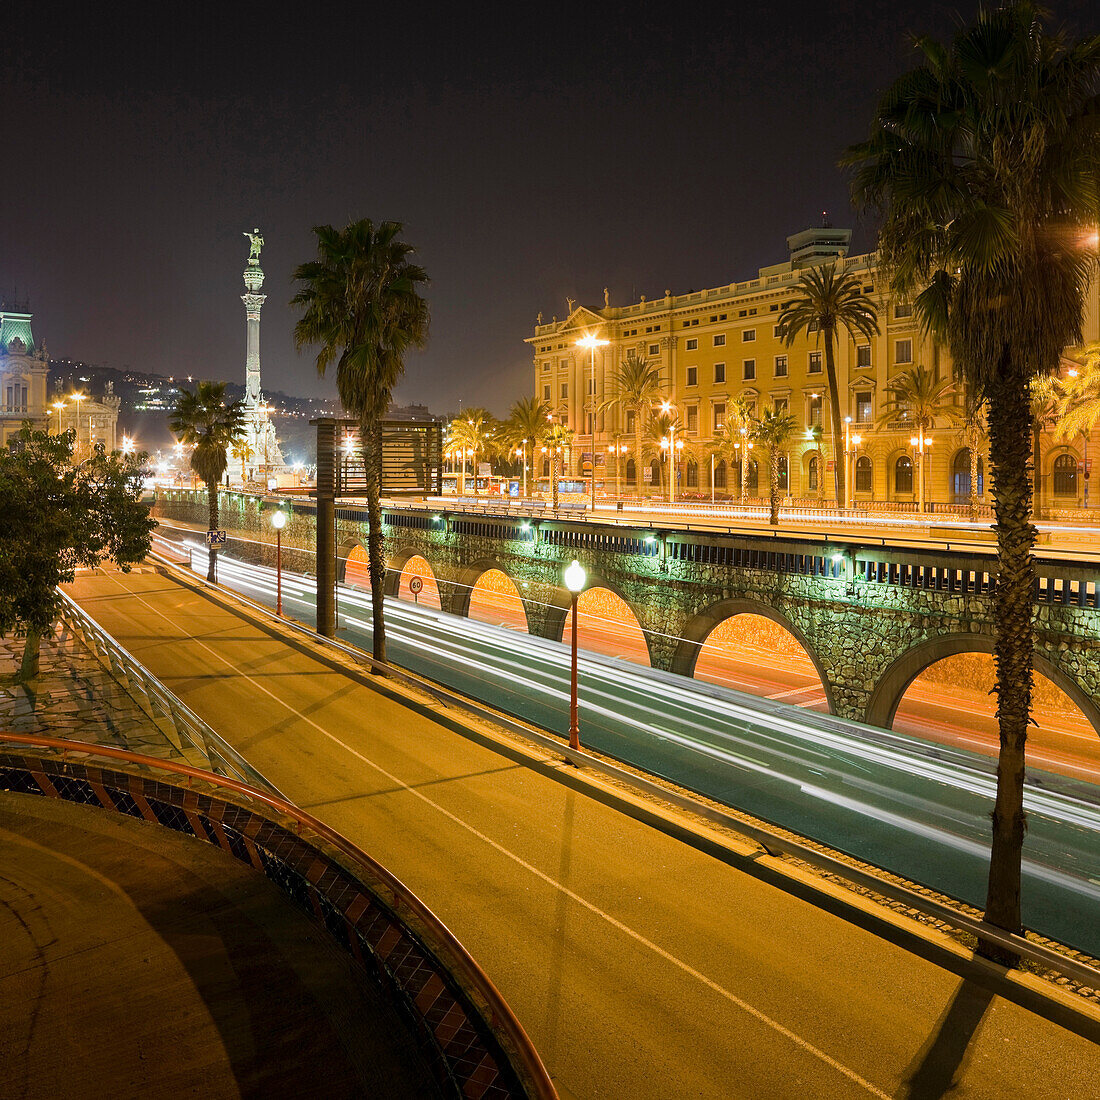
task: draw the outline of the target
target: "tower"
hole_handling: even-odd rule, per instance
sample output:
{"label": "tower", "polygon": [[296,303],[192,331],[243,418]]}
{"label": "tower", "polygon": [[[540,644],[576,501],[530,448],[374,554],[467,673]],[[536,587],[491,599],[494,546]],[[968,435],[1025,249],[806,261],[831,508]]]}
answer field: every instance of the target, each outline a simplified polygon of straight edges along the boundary
{"label": "tower", "polygon": [[246,291],[241,297],[246,309],[246,380],[244,406],[246,426],[246,456],[241,461],[241,481],[253,480],[256,469],[263,469],[265,482],[284,463],[269,412],[263,400],[261,389],[259,343],[261,309],[267,296],[260,293],[265,276],[259,261],[260,252],[265,242],[257,227],[251,232],[244,232],[250,242],[250,253],[243,275]]}

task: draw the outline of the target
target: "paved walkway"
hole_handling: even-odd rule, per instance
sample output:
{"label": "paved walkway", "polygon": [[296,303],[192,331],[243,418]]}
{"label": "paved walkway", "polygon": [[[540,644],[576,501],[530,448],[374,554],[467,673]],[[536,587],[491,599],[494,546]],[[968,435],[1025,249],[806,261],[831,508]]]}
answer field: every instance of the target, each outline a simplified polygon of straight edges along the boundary
{"label": "paved walkway", "polygon": [[401,1019],[355,964],[265,878],[206,845],[144,822],[30,795],[0,793],[0,1095],[7,1100],[55,1100],[59,1097],[337,1098],[368,1095],[417,1098],[437,1095]]}

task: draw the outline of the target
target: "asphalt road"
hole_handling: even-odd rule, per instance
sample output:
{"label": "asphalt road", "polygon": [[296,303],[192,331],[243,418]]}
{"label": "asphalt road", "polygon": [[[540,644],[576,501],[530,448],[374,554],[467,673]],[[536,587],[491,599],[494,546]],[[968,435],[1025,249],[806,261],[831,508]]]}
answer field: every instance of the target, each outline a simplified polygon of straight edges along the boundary
{"label": "asphalt road", "polygon": [[529,1032],[566,1097],[816,1098],[851,1097],[1073,1097],[1093,1094],[1100,1066],[1099,1028],[1074,1033],[940,965],[947,959],[931,947],[916,954],[885,937],[780,888],[751,859],[733,867],[631,819],[555,780],[556,763],[548,756],[544,774],[453,732],[364,685],[173,580],[159,575],[99,574],[78,577],[71,591],[92,616],[291,797],[378,857],[434,908],[488,971]]}
{"label": "asphalt road", "polygon": [[[616,660],[585,653],[580,663],[581,742],[643,769],[981,907],[985,901],[989,838],[988,816],[995,789],[995,761],[984,755],[929,743],[907,734],[879,730]],[[556,643],[393,600],[387,603],[388,647],[394,662],[544,728],[564,735],[568,727],[568,650]],[[1100,950],[1100,788],[1032,770],[1027,797],[1029,824],[1025,849],[1023,901],[1024,924],[1097,955]],[[275,572],[219,556],[220,582],[274,607]],[[370,650],[370,613],[367,593],[340,589],[341,636]],[[309,623],[314,611],[314,581],[283,573],[285,613]]]}

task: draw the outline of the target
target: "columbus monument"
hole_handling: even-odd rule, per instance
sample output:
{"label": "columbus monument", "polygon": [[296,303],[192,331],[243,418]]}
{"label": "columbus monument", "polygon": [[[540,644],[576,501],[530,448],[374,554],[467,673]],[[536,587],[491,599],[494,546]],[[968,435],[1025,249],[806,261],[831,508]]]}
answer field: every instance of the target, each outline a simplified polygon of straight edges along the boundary
{"label": "columbus monument", "polygon": [[264,240],[258,228],[243,233],[250,240],[250,252],[243,275],[246,291],[241,297],[245,306],[247,320],[245,418],[245,442],[249,456],[242,465],[265,470],[265,478],[280,470],[284,465],[274,427],[261,393],[259,343],[260,313],[267,296],[260,292],[265,278],[259,259]]}

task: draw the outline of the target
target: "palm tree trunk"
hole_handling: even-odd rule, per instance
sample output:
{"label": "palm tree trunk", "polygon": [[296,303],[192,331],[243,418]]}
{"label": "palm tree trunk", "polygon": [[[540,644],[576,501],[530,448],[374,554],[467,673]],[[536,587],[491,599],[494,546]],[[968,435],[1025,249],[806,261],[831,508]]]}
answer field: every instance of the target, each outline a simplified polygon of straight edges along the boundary
{"label": "palm tree trunk", "polygon": [[35,626],[27,623],[25,641],[20,670],[17,677],[18,682],[25,683],[38,676],[40,665],[40,651],[41,631]]}
{"label": "palm tree trunk", "polygon": [[386,643],[384,613],[384,589],[386,568],[381,505],[381,474],[382,454],[381,425],[376,417],[361,421],[360,432],[363,447],[368,517],[368,561],[372,609],[372,656],[376,662],[386,663]]}
{"label": "palm tree trunk", "polygon": [[558,467],[558,458],[556,450],[552,449],[551,456],[551,478],[552,508],[557,511],[559,500]]}
{"label": "palm tree trunk", "polygon": [[1044,513],[1044,501],[1042,471],[1042,425],[1036,417],[1032,422],[1033,428],[1033,441],[1032,452],[1034,479],[1034,489],[1035,515],[1042,520]]}
{"label": "palm tree trunk", "polygon": [[[1026,741],[1032,694],[1034,565],[1031,553],[1037,532],[1031,522],[1032,486],[1027,463],[1031,452],[1029,401],[1026,381],[1010,361],[1005,363],[989,398],[990,459],[998,549],[998,573],[993,602],[997,708],[1000,739],[986,913],[988,922],[1014,933],[1021,929],[1021,863],[1025,824],[1023,797]],[[1016,959],[989,945],[982,945],[983,952],[1011,965]]]}
{"label": "palm tree trunk", "polygon": [[834,465],[834,474],[836,497],[838,509],[843,508],[845,499],[844,492],[845,477],[839,461],[842,433],[842,425],[835,364],[835,329],[823,326],[822,331],[824,336],[827,379],[835,458]]}
{"label": "palm tree trunk", "polygon": [[978,520],[978,478],[979,462],[976,444],[970,446],[970,475],[969,498],[969,517],[972,522]]}
{"label": "palm tree trunk", "polygon": [[642,435],[640,410],[635,408],[635,441],[636,445],[635,454],[635,493],[637,498],[641,499],[643,482],[642,471]]}
{"label": "palm tree trunk", "polygon": [[[215,532],[218,528],[219,513],[218,500],[218,490],[217,481],[207,482],[209,517],[209,529]],[[208,560],[208,569],[207,580],[212,583],[216,583],[216,571],[217,553],[216,548],[213,544],[209,547]]]}
{"label": "palm tree trunk", "polygon": [[779,516],[779,462],[780,454],[778,448],[772,447],[769,453],[770,499],[770,525],[778,526]]}

